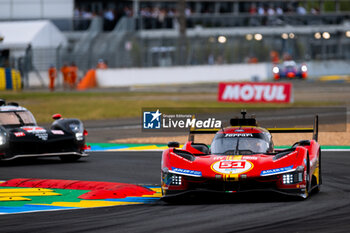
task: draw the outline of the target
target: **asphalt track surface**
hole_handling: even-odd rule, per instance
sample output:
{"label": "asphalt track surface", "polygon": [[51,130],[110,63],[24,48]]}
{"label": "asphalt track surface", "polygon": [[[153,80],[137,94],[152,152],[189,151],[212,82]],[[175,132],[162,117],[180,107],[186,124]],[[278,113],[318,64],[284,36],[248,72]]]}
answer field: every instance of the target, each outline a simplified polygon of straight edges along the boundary
{"label": "asphalt track surface", "polygon": [[[350,156],[349,152],[323,152],[322,157],[323,184],[321,192],[304,201],[290,200],[276,196],[265,196],[261,199],[257,196],[241,197],[233,196],[231,201],[220,199],[204,200],[196,203],[174,204],[167,204],[161,201],[152,204],[95,208],[87,209],[5,215],[0,216],[1,232],[125,232],[266,232],[350,232]],[[160,152],[96,152],[90,154],[90,157],[76,163],[61,163],[58,158],[40,159],[29,161],[10,161],[0,163],[1,178],[5,180],[13,178],[45,178],[124,182],[139,184],[159,184]]]}
{"label": "asphalt track surface", "polygon": [[[293,108],[281,110],[282,109],[275,109],[259,110],[259,111],[256,117],[260,125],[267,127],[298,127],[302,126],[309,127],[313,126],[315,113],[319,115],[321,132],[339,132],[346,131],[347,118],[350,114],[345,107],[321,107],[319,108]],[[188,129],[180,131],[155,130],[151,132],[141,130],[142,124],[140,116],[139,118],[117,119],[112,119],[101,121],[85,121],[84,125],[89,133],[88,137],[88,141],[92,143],[102,143],[117,139],[139,137],[171,136],[184,135],[188,135]],[[203,114],[204,119],[211,117],[222,120],[224,126],[228,126],[230,118],[240,115],[240,108],[231,109],[227,108],[229,112],[212,114]],[[248,115],[255,111],[248,108]],[[331,124],[335,125],[330,128],[323,127]],[[278,125],[275,124],[277,120]]]}

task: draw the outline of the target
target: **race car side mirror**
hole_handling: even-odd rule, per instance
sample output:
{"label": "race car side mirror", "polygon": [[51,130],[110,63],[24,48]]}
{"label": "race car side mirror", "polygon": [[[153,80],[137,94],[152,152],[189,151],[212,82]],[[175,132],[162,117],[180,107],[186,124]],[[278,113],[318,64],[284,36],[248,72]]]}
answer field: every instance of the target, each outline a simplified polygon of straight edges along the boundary
{"label": "race car side mirror", "polygon": [[62,115],[60,114],[55,114],[51,117],[55,120],[57,120],[62,118]]}
{"label": "race car side mirror", "polygon": [[310,141],[308,140],[302,140],[298,142],[299,146],[310,146]]}
{"label": "race car side mirror", "polygon": [[170,141],[172,142],[168,142],[168,147],[171,148],[176,148],[180,147],[180,143],[178,142]]}

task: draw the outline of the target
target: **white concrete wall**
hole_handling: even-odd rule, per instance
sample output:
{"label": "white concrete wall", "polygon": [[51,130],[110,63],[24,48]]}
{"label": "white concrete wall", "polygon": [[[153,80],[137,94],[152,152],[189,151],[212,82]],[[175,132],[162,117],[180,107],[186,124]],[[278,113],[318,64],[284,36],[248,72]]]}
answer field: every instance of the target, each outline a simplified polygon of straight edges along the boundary
{"label": "white concrete wall", "polygon": [[[43,83],[43,87],[41,81],[38,75],[38,73],[34,72],[29,72],[28,78],[29,80],[29,87],[41,87],[48,88],[49,82],[48,71],[40,71],[39,74],[41,76]],[[63,80],[63,79],[62,75],[60,71],[58,71],[58,77],[55,81],[55,87],[62,86]]]}
{"label": "white concrete wall", "polygon": [[[204,66],[171,67],[153,68],[135,68],[115,69],[97,70],[97,79],[99,87],[115,87],[124,86],[147,85],[179,84],[194,83],[222,82],[223,81],[251,81],[254,76],[258,78],[261,81],[265,81],[272,80],[272,65],[269,63],[261,63],[257,64],[240,64],[226,65]],[[315,61],[307,63],[309,70],[309,79],[316,79],[324,75],[350,75],[350,62],[344,61],[326,61],[320,62]],[[31,73],[29,76],[29,82],[31,87],[40,86],[39,79],[35,73]],[[41,73],[46,86],[48,81],[47,71]],[[60,85],[62,82],[61,73],[58,82]],[[83,78],[83,73],[78,76]]]}
{"label": "white concrete wall", "polygon": [[308,63],[309,75],[311,77],[316,77],[328,75],[350,75],[350,61],[336,61],[335,60],[331,61],[323,62],[319,61],[315,61]]}
{"label": "white concrete wall", "polygon": [[267,64],[263,63],[258,64],[240,64],[226,65],[204,66],[169,67],[155,68],[136,68],[116,69],[98,70],[97,75],[98,85],[101,87],[115,87],[120,86],[143,85],[181,84],[188,83],[218,82],[223,81],[250,81],[255,76],[261,81],[267,80],[268,68]]}

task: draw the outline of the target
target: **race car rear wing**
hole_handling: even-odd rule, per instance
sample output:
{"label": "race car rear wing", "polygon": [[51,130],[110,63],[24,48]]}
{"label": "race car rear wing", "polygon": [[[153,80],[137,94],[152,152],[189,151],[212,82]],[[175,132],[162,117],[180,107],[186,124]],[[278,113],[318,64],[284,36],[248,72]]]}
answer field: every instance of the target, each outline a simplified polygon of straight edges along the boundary
{"label": "race car rear wing", "polygon": [[313,128],[267,128],[267,130],[271,133],[313,133],[313,140],[318,141],[319,124],[318,115],[315,115]]}
{"label": "race car rear wing", "polygon": [[[315,115],[313,128],[267,128],[267,130],[271,133],[313,133],[313,140],[318,141],[318,137],[319,125],[318,115]],[[214,128],[215,129],[191,129],[190,131],[188,140],[190,141],[194,141],[194,135],[197,134],[215,134],[222,129],[218,129]]]}
{"label": "race car rear wing", "polygon": [[193,143],[194,139],[194,135],[197,134],[215,134],[222,129],[218,129],[214,128],[215,129],[191,129],[189,134],[188,141],[192,141]]}

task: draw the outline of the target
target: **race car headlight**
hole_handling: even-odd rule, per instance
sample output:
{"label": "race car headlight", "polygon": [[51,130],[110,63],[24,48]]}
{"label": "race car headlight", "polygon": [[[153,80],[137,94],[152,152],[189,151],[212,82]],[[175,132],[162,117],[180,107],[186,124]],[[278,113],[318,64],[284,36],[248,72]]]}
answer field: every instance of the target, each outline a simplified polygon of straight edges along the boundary
{"label": "race car headlight", "polygon": [[75,136],[78,141],[80,141],[84,139],[84,129],[82,123],[72,123],[68,125],[70,126],[69,127],[73,132],[74,134],[75,132]]}
{"label": "race car headlight", "polygon": [[307,72],[307,66],[306,65],[302,65],[301,68],[302,73],[303,72]]}
{"label": "race car headlight", "polygon": [[83,128],[81,122],[80,124],[76,123],[71,123],[70,125],[69,123],[69,127],[73,132],[77,133],[78,132],[82,132],[83,129],[81,128]]}
{"label": "race car headlight", "polygon": [[0,130],[0,146],[4,145],[6,142],[6,131],[5,131],[1,129]]}
{"label": "race car headlight", "polygon": [[301,182],[303,179],[303,172],[295,172],[291,173],[283,174],[283,184],[295,184]]}
{"label": "race car headlight", "polygon": [[83,137],[83,133],[75,133],[75,136],[78,141],[80,141],[84,139]]}
{"label": "race car headlight", "polygon": [[0,146],[5,144],[6,142],[6,136],[4,134],[0,134]]}
{"label": "race car headlight", "polygon": [[279,73],[279,68],[277,67],[273,67],[272,71],[274,72],[272,73]]}
{"label": "race car headlight", "polygon": [[171,179],[171,183],[169,184],[174,185],[181,185],[182,183],[182,176],[178,175],[172,174]]}

